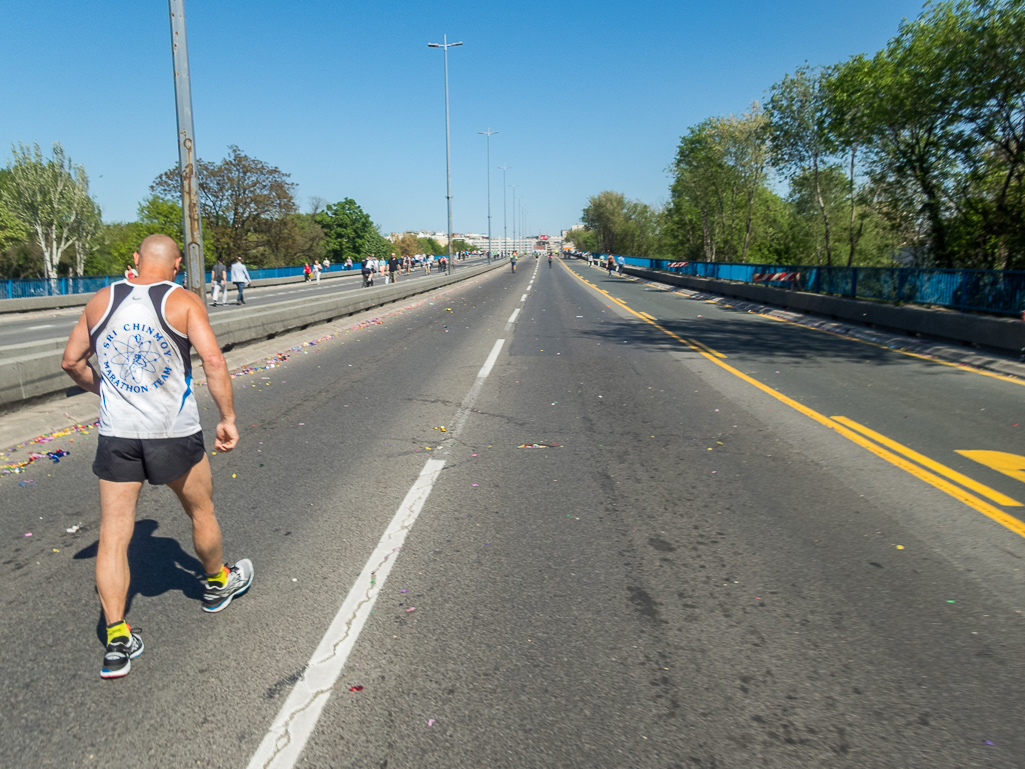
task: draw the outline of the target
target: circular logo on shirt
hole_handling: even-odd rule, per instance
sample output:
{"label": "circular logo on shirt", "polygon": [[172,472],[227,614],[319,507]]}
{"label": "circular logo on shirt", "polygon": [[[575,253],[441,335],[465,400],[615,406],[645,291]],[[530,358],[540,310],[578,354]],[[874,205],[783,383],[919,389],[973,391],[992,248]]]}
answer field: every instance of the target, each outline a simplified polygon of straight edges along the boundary
{"label": "circular logo on shirt", "polygon": [[144,323],[125,323],[122,327],[112,329],[106,334],[102,346],[105,351],[102,367],[104,377],[118,390],[139,393],[149,392],[150,388],[162,386],[171,374],[173,356],[170,343],[162,332]]}

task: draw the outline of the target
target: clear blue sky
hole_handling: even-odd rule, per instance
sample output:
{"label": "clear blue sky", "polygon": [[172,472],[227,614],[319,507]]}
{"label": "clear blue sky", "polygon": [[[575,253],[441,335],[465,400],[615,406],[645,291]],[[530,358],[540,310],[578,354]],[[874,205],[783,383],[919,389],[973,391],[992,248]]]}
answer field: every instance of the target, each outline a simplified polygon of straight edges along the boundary
{"label": "clear blue sky", "polygon": [[[454,231],[487,231],[486,139],[476,133],[491,127],[492,229],[497,236],[503,228],[501,165],[509,166],[508,184],[518,184],[530,233],[554,233],[578,221],[588,196],[608,188],[656,205],[668,199],[667,167],[686,128],[712,115],[742,112],[780,77],[804,62],[828,64],[883,47],[903,18],[920,14],[920,0],[742,0],[645,2],[553,0],[512,3],[448,2],[415,3],[384,0],[374,3],[188,0],[186,7],[197,146],[202,158],[219,161],[230,143],[292,175],[303,210],[312,195],[335,201],[352,196],[384,230],[446,229],[443,54],[426,46],[446,35],[465,44],[449,51]],[[12,142],[60,143],[86,170],[106,221],[132,220],[154,177],[178,160],[167,2],[143,2],[6,0],[2,8],[0,146],[7,161]]]}

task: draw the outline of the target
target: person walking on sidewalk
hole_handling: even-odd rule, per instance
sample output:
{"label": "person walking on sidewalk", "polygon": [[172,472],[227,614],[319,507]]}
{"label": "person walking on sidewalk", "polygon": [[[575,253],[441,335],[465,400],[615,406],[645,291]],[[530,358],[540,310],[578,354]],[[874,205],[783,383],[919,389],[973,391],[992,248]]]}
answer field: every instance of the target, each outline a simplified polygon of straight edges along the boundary
{"label": "person walking on sidewalk", "polygon": [[[101,516],[96,564],[96,585],[106,623],[106,648],[100,675],[104,678],[121,678],[131,671],[131,662],[144,652],[143,638],[126,623],[125,610],[130,582],[128,547],[133,535],[138,498],[144,482],[171,487],[191,520],[194,548],[204,568],[202,610],[217,613],[251,588],[254,571],[250,559],[241,559],[229,568],[224,564],[222,538],[212,499],[212,476],[192,387],[191,350],[194,346],[201,359],[210,392],[219,413],[214,448],[225,453],[234,449],[240,439],[235,424],[231,378],[201,298],[173,282],[183,256],[174,240],[162,234],[146,237],[135,256],[140,276],[101,289],[90,299],[69,338],[62,360],[62,369],[83,389],[100,395],[99,437],[93,471],[99,478]],[[89,361],[95,352],[99,373]]]}
{"label": "person walking on sidewalk", "polygon": [[397,282],[397,277],[401,267],[401,263],[394,252],[393,252],[389,261],[388,260],[389,281],[393,284]]}
{"label": "person walking on sidewalk", "polygon": [[245,304],[243,288],[251,285],[251,280],[247,269],[244,264],[242,256],[238,256],[231,267],[230,274],[230,279],[235,285],[237,289],[237,298],[234,304]]}
{"label": "person walking on sidewalk", "polygon": [[217,306],[219,297],[222,301],[222,304],[226,304],[226,283],[227,269],[223,262],[223,257],[219,256],[211,272],[211,280],[212,302],[213,306]]}

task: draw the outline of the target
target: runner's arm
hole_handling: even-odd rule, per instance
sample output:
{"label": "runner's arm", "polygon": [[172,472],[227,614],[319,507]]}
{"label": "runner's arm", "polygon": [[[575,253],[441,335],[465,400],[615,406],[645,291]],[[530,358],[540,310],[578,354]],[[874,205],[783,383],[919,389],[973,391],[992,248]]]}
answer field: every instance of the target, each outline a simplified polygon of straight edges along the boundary
{"label": "runner's arm", "polygon": [[108,302],[108,289],[103,289],[90,300],[70,335],[62,358],[61,367],[83,390],[99,394],[100,378],[98,373],[89,361],[93,353],[87,317],[91,310],[100,311]]}
{"label": "runner's arm", "polygon": [[184,300],[189,302],[186,329],[186,334],[202,361],[208,388],[219,412],[220,420],[216,429],[215,448],[220,451],[230,451],[238,444],[239,436],[235,423],[235,414],[233,404],[232,382],[226,362],[217,342],[216,337],[210,324],[207,311],[202,299],[188,292],[174,292],[181,295]]}

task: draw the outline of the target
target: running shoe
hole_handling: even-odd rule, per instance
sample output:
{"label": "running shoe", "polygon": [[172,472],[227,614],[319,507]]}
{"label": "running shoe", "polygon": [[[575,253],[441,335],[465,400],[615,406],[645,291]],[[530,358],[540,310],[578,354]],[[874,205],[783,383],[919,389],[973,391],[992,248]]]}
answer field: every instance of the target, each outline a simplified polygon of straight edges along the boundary
{"label": "running shoe", "polygon": [[233,599],[245,593],[252,583],[254,574],[253,565],[249,558],[238,560],[234,566],[230,567],[224,586],[204,580],[206,589],[203,598],[203,610],[212,613],[219,612],[228,606]]}
{"label": "running shoe", "polygon": [[131,660],[136,658],[144,652],[144,645],[140,635],[130,631],[130,637],[119,636],[107,644],[102,668],[100,673],[101,677],[107,679],[123,677],[129,673],[131,668]]}

